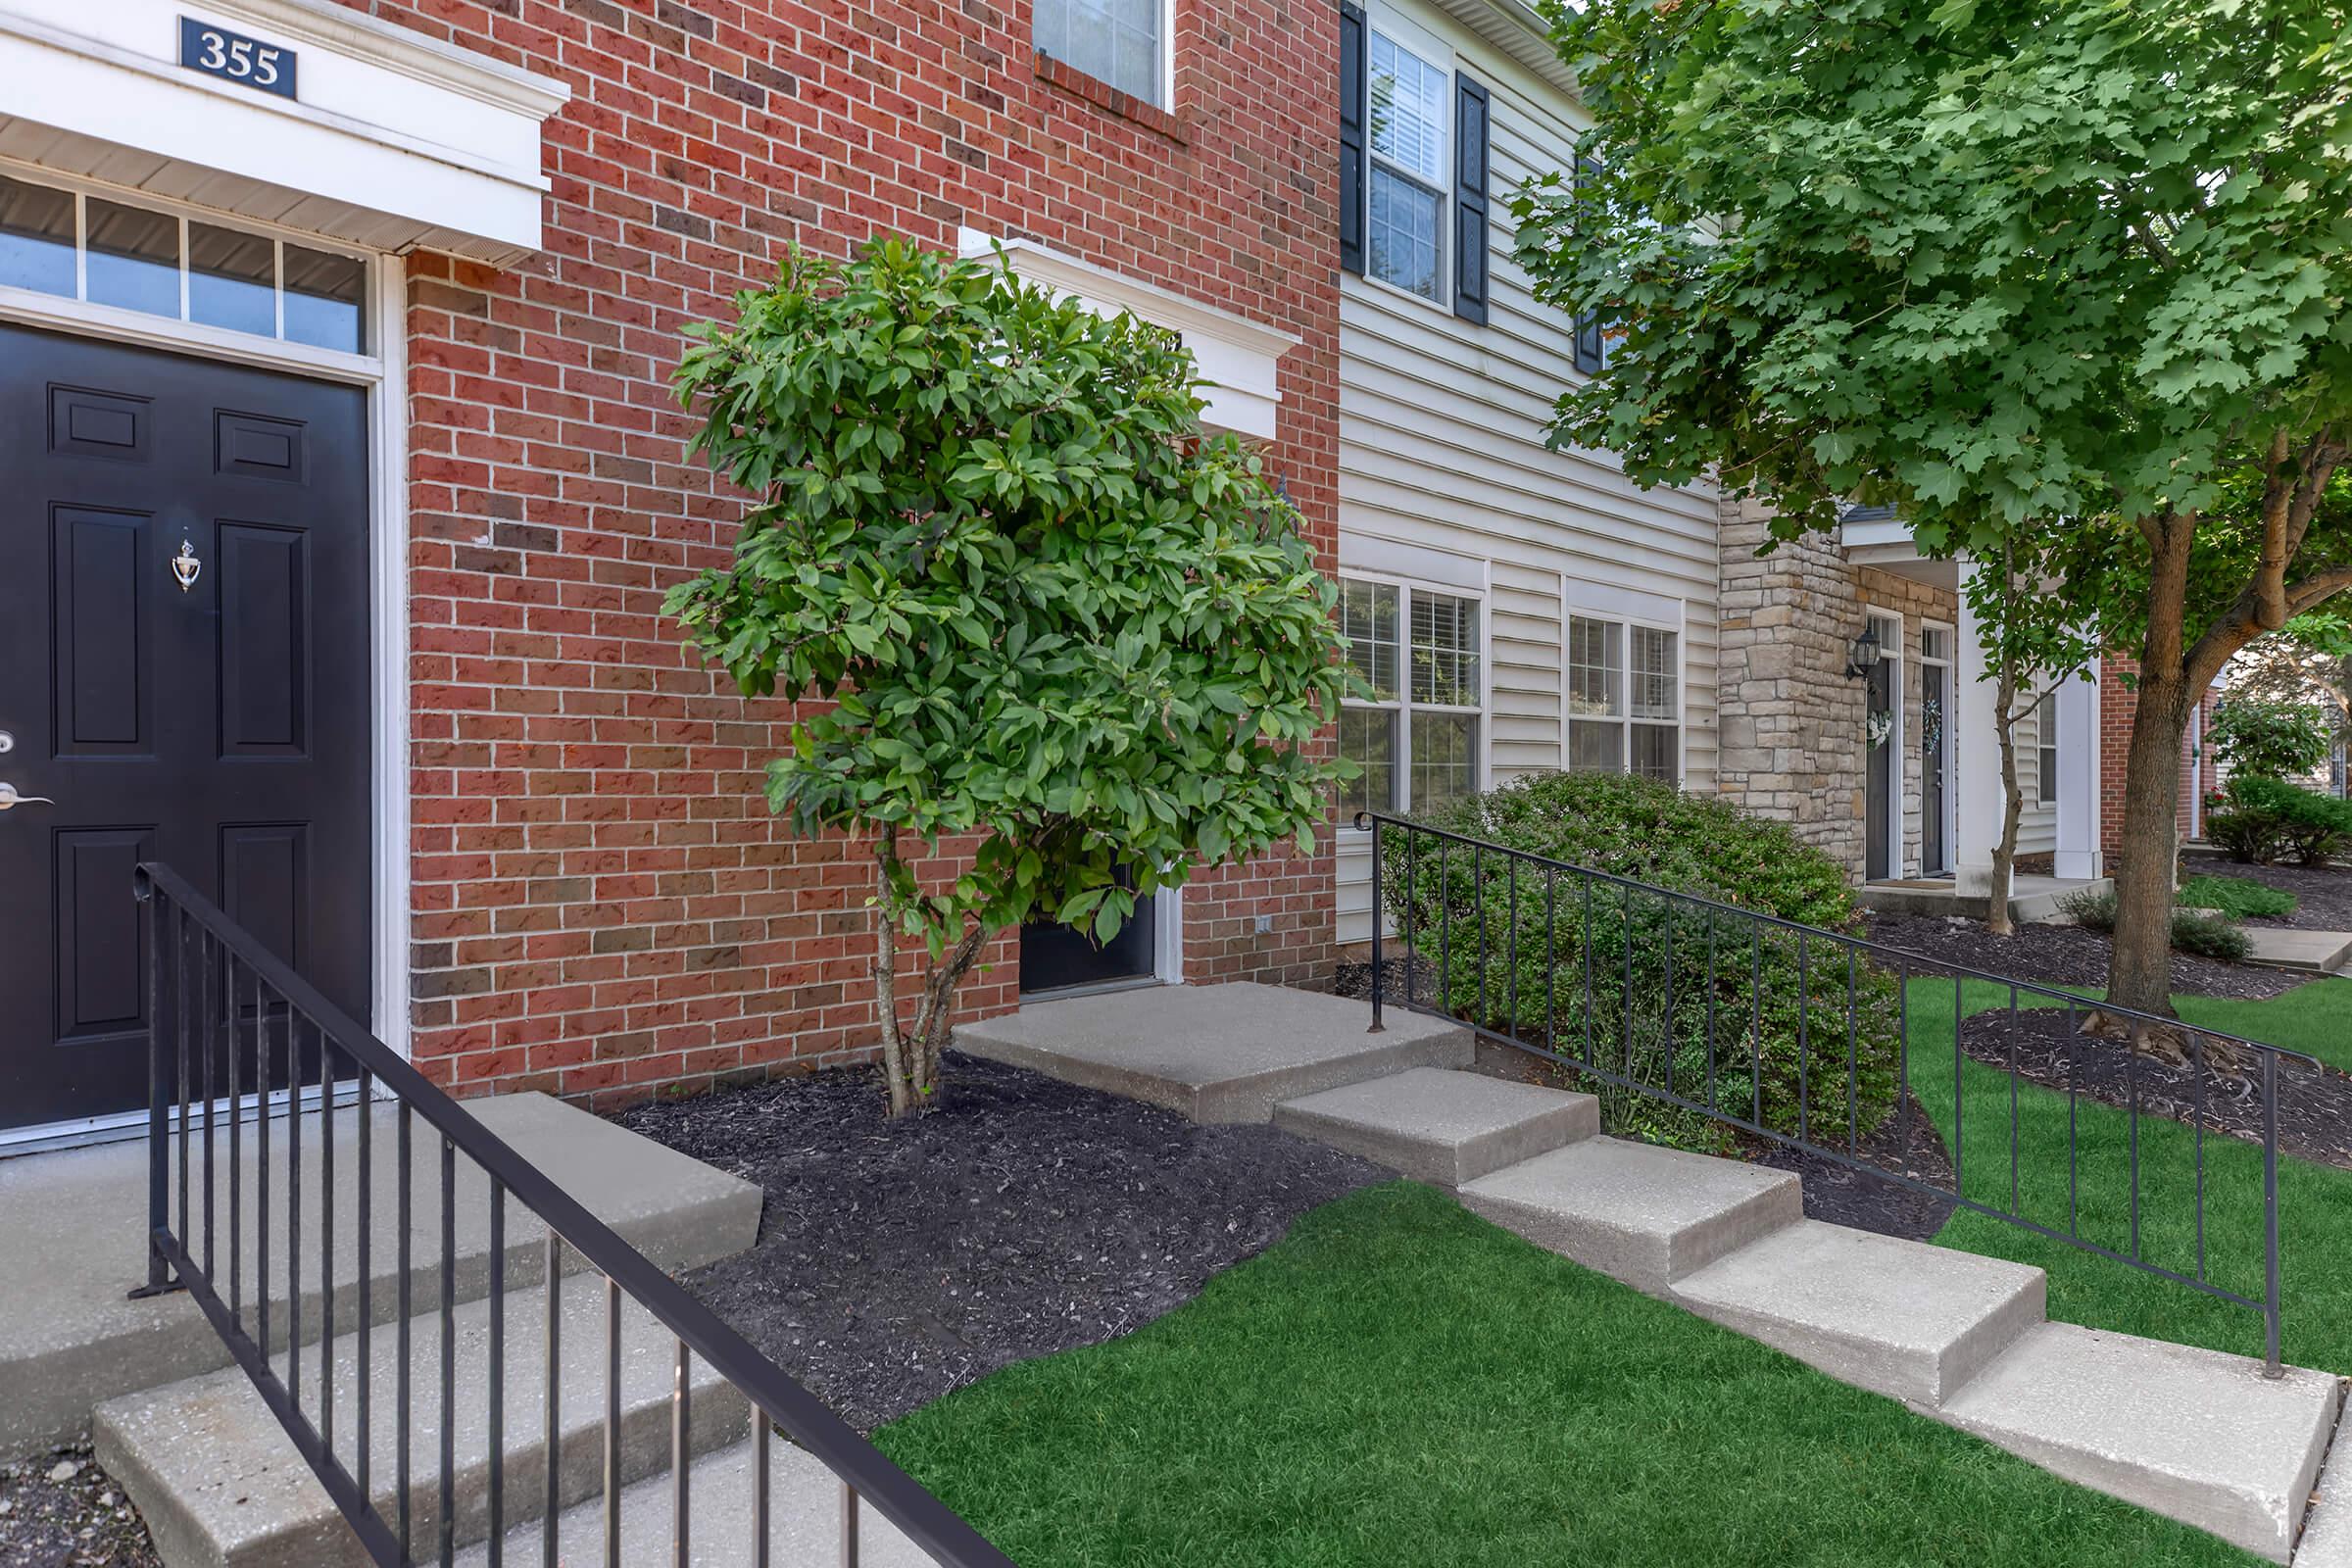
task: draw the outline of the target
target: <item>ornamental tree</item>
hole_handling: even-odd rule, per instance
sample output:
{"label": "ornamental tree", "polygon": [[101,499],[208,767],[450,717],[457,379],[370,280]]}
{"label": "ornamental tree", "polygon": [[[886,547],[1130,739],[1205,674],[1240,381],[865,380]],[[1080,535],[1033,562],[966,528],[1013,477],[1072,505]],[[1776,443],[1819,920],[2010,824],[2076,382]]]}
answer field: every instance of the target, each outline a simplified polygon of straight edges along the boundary
{"label": "ornamental tree", "polygon": [[1551,0],[1550,17],[1597,122],[1580,151],[1591,177],[1542,180],[1519,198],[1520,255],[1545,300],[1617,322],[1612,369],[1560,397],[1554,439],[1615,451],[1643,484],[1716,477],[1733,496],[1769,502],[1778,538],[1833,528],[1845,498],[1896,504],[1932,555],[2067,560],[2060,593],[2139,664],[2110,999],[2166,1012],[2178,760],[2191,706],[2236,648],[2352,585],[2352,550],[2323,502],[2352,436],[2352,53],[2333,0]]}
{"label": "ornamental tree", "polygon": [[[750,499],[732,563],[677,585],[666,602],[700,656],[723,665],[746,694],[796,701],[789,749],[767,763],[767,804],[800,834],[852,833],[871,844],[879,939],[873,967],[885,1076],[894,1116],[924,1105],[935,1092],[956,988],[995,932],[1048,918],[1106,941],[1147,897],[1185,880],[1196,864],[1249,858],[1289,840],[1308,854],[1342,765],[1310,744],[1335,713],[1348,678],[1334,619],[1335,592],[1300,537],[1298,516],[1245,444],[1202,431],[1194,362],[1172,333],[1125,316],[1104,316],[1017,279],[999,263],[960,262],[887,238],[843,263],[794,251],[773,286],[737,297],[735,319],[699,326],[675,379],[682,402],[703,419],[692,445]],[[898,996],[902,951],[917,953],[920,978],[910,1017]],[[955,840],[954,874],[928,874],[914,856]]]}

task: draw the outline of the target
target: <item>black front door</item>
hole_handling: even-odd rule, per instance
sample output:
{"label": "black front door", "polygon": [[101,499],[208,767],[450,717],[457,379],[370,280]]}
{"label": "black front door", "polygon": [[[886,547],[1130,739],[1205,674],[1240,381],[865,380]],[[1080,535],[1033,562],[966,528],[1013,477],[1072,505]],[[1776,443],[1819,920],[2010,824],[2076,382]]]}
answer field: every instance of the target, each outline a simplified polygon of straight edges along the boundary
{"label": "black front door", "polygon": [[[1866,877],[1875,881],[1893,875],[1888,853],[1889,819],[1893,790],[1894,749],[1889,738],[1873,742],[1866,737]],[[1872,667],[1868,680],[1867,708],[1873,723],[1881,722],[1880,715],[1891,715],[1893,699],[1891,662],[1883,660]]]}
{"label": "black front door", "polygon": [[1053,922],[1025,924],[1021,931],[1019,990],[1025,994],[1151,978],[1155,972],[1157,901],[1148,898],[1139,901],[1135,913],[1108,942],[1098,945],[1091,936]]}
{"label": "black front door", "polygon": [[100,1116],[145,1104],[145,943],[131,873],[142,858],[166,861],[356,1017],[368,1017],[370,920],[367,397],[359,390],[152,351],[0,325],[0,780],[23,797],[0,820],[0,1128]]}

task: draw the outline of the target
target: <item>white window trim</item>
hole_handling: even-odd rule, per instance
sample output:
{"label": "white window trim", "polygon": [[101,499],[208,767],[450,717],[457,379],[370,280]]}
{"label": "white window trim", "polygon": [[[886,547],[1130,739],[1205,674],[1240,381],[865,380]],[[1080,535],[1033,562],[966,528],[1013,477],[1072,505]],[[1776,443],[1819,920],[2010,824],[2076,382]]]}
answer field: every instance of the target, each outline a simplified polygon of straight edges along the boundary
{"label": "white window trim", "polygon": [[[370,597],[371,790],[371,869],[375,884],[371,991],[373,1035],[404,1060],[412,1059],[410,977],[411,901],[409,739],[408,450],[405,264],[400,256],[352,250],[348,242],[2,160],[0,171],[39,183],[288,238],[308,246],[357,255],[369,264],[368,338],[377,354],[351,355],[24,289],[0,287],[0,319],[76,335],[358,385],[368,393]],[[140,1136],[149,1124],[146,1109],[0,1132],[0,1157]],[[268,1097],[270,1106],[282,1109],[290,1097],[280,1090]],[[306,1090],[301,1103],[316,1104],[319,1091]],[[337,1088],[338,1102],[350,1099],[349,1088]]]}
{"label": "white window trim", "polygon": [[[1491,586],[1483,562],[1477,586],[1343,564],[1339,578],[1398,588],[1398,693],[1394,703],[1345,698],[1343,708],[1398,713],[1392,766],[1403,794],[1403,803],[1386,808],[1400,813],[1412,809],[1410,779],[1411,712],[1416,706],[1436,712],[1474,713],[1478,720],[1474,757],[1474,791],[1483,792],[1491,788],[1494,730]],[[1410,700],[1410,600],[1415,591],[1476,603],[1478,610],[1479,705],[1476,710],[1448,705],[1415,704]],[[1351,817],[1341,820],[1340,829],[1360,844],[1371,836],[1354,828]]]}
{"label": "white window trim", "polygon": [[[2061,735],[2057,715],[2058,692],[2056,688],[2036,706],[2034,713],[2035,735],[2034,798],[2036,808],[2054,808],[2058,803]],[[2051,787],[2044,792],[2045,779]]]}
{"label": "white window trim", "polygon": [[[1956,735],[1958,628],[1955,623],[1922,617],[1921,664],[1924,668],[1945,669],[1941,790],[1942,839],[1947,871],[1957,871],[1957,760]],[[1947,653],[1940,658],[1926,654],[1926,632],[1941,631]],[[1921,875],[1929,874],[1925,865],[1923,837]]]}
{"label": "white window trim", "polygon": [[[1159,46],[1154,95],[1145,101],[1164,113],[1173,114],[1175,110],[1176,0],[1158,0]],[[1037,44],[1034,12],[1030,36],[1032,50],[1057,61],[1074,73],[1101,81],[1112,90],[1125,91],[1117,83],[1094,76],[1063,57],[1055,55]]]}
{"label": "white window trim", "polygon": [[[1633,773],[1633,726],[1661,727],[1656,720],[1636,719],[1631,712],[1632,649],[1631,628],[1640,627],[1673,633],[1676,653],[1675,787],[1687,788],[1690,722],[1688,700],[1689,643],[1684,603],[1661,596],[1564,578],[1561,597],[1560,771],[1570,771],[1572,723],[1618,723],[1624,736],[1622,774]],[[1570,710],[1569,635],[1573,618],[1614,623],[1627,630],[1621,644],[1618,676],[1620,712],[1615,715],[1575,715]]]}
{"label": "white window trim", "polygon": [[[1370,69],[1370,34],[1381,34],[1446,74],[1447,98],[1438,115],[1443,143],[1438,193],[1441,205],[1438,228],[1437,297],[1429,298],[1376,276],[1370,270],[1369,231],[1373,165],[1387,162],[1373,149],[1370,123],[1365,124],[1363,199],[1367,255],[1361,280],[1391,294],[1451,318],[1454,259],[1451,220],[1456,151],[1452,100],[1460,73],[1457,51],[1440,37],[1389,6],[1368,7],[1365,66],[1368,80]],[[1393,172],[1418,185],[1421,177],[1391,165]]]}

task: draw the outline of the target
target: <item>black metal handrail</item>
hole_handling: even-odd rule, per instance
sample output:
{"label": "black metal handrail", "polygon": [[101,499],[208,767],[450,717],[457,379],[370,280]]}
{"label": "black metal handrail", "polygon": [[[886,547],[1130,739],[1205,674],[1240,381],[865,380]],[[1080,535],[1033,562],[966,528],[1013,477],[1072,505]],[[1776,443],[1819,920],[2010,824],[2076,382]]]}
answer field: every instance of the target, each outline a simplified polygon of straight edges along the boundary
{"label": "black metal handrail", "polygon": [[[2268,1372],[2279,1375],[2282,1308],[2278,1202],[2278,1073],[2281,1060],[2321,1067],[2306,1054],[1958,964],[1926,955],[1501,845],[1388,813],[1359,810],[1353,825],[1373,833],[1370,1004],[1375,1032],[1391,1000],[1384,938],[1392,914],[1408,954],[1423,957],[1422,928],[1437,922],[1438,996],[1423,1002],[1408,962],[1402,1005],[1466,1024],[1479,1036],[1560,1063],[1601,1082],[1874,1176],[2263,1313]],[[2197,1095],[2188,1118],[2194,1133],[2194,1267],[2171,1268],[2144,1255],[2140,1146],[2141,1079],[2138,1051],[2125,1046],[2131,1240],[2128,1249],[2110,1248],[2082,1234],[2080,1222],[2079,1059],[2068,1055],[2068,1215],[2064,1226],[2032,1218],[2022,1200],[2019,1082],[2018,1034],[2021,1004],[2030,997],[2066,1007],[2070,1037],[2081,1013],[2094,1011],[2122,1021],[2134,1037],[2153,1030],[2186,1043]],[[1947,1188],[1861,1157],[1866,976],[1895,978],[1894,1018],[1868,1020],[1872,1035],[1890,1026],[1896,1051],[1891,1104],[1898,1113],[1912,1090],[1909,981],[1920,975],[1949,976],[1954,984],[1952,1181]],[[2209,1126],[2226,1134],[2208,1100],[2215,1056],[2256,1061],[2261,1103],[2263,1288],[2259,1296],[2228,1288],[2209,1277],[2205,1141]],[[2010,1200],[1987,1202],[1964,1192],[1965,988],[1972,981],[2008,991]],[[1795,1129],[1771,1123],[1764,1105],[1765,934],[1788,940],[1794,955]],[[1704,920],[1704,1099],[1676,1089],[1676,909]],[[1731,945],[1751,966],[1749,1098],[1745,1106],[1727,1105],[1718,1095],[1719,1067],[1738,1061],[1718,1053],[1721,932],[1726,921],[1748,936]],[[1812,1025],[1822,968],[1810,961],[1815,943],[1843,951],[1827,971],[1832,998],[1842,984],[1841,1041],[1843,1147],[1816,1136],[1810,1112],[1818,1061]],[[1543,902],[1533,934],[1541,937],[1544,1007],[1541,1020],[1521,1019],[1521,867],[1540,877]],[[1593,890],[1613,890],[1625,942],[1621,972],[1595,976]],[[1635,900],[1653,901],[1663,917],[1662,973],[1635,975]],[[1508,1006],[1498,1011],[1490,993],[1489,894],[1497,875],[1507,934],[1500,958],[1509,981]],[[1635,1071],[1635,1013],[1643,1004],[1655,1005],[1665,1081]],[[1569,885],[1571,1028],[1560,1030],[1560,887]],[[1593,1034],[1596,1005],[1621,1018],[1625,1066],[1604,1062]],[[1475,910],[1470,977],[1459,979],[1452,934]],[[1455,875],[1456,858],[1469,859],[1466,881]]]}
{"label": "black metal handrail", "polygon": [[[488,1553],[494,1566],[504,1551],[505,1198],[513,1197],[547,1226],[544,1561],[554,1568],[560,1516],[560,1296],[566,1245],[607,1283],[607,1411],[603,1435],[606,1563],[620,1564],[619,1340],[623,1298],[657,1318],[677,1344],[672,1404],[672,1558],[682,1568],[689,1561],[692,1357],[699,1356],[748,1399],[754,1410],[752,1561],[768,1563],[770,1426],[823,1463],[841,1483],[841,1562],[853,1568],[859,1559],[860,1504],[870,1505],[944,1568],[1013,1568],[1008,1558],[571,1196],[323,996],[167,866],[148,862],[137,869],[137,896],[147,907],[150,1066],[149,1252],[144,1295],[186,1288],[377,1564],[402,1568],[416,1561],[411,1528],[410,1353],[413,1122],[420,1118],[441,1140],[438,1561],[453,1560],[455,1169],[461,1152],[489,1178]],[[394,1519],[381,1517],[369,1492],[371,1189],[373,1106],[380,1093],[397,1103],[398,1469]],[[356,1076],[358,1279],[355,1474],[336,1453],[334,1440],[334,1127],[338,1056]],[[303,1410],[301,1158],[305,1094],[313,1089],[320,1160],[317,1420]],[[270,1081],[282,1046],[285,1065],[285,1376],[272,1364],[269,1269]],[[249,1093],[258,1143],[254,1330],[247,1329],[242,1254],[241,1147]],[[227,1300],[216,1270],[216,1119],[225,1119],[228,1151]],[[192,1214],[190,1177],[200,1169],[203,1199]],[[249,1044],[255,1081],[237,1081]],[[177,1227],[170,1209],[176,1171]]]}

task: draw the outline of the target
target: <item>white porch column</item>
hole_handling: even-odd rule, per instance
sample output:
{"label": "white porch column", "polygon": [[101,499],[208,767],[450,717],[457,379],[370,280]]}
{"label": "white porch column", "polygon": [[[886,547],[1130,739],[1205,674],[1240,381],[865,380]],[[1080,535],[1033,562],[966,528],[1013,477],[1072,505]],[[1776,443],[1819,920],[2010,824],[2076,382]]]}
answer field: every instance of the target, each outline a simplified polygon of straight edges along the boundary
{"label": "white porch column", "polygon": [[2055,707],[2059,741],[2054,873],[2062,879],[2095,879],[2102,876],[2100,777],[2102,769],[2101,712],[2097,662],[2067,682],[2049,700]]}
{"label": "white porch column", "polygon": [[1984,897],[1990,892],[1992,857],[1999,840],[2003,802],[1993,670],[1981,637],[1981,626],[1967,591],[1967,577],[1979,568],[1963,560],[1954,685],[1956,719],[1951,728],[1956,801],[1955,863],[1957,896]]}

